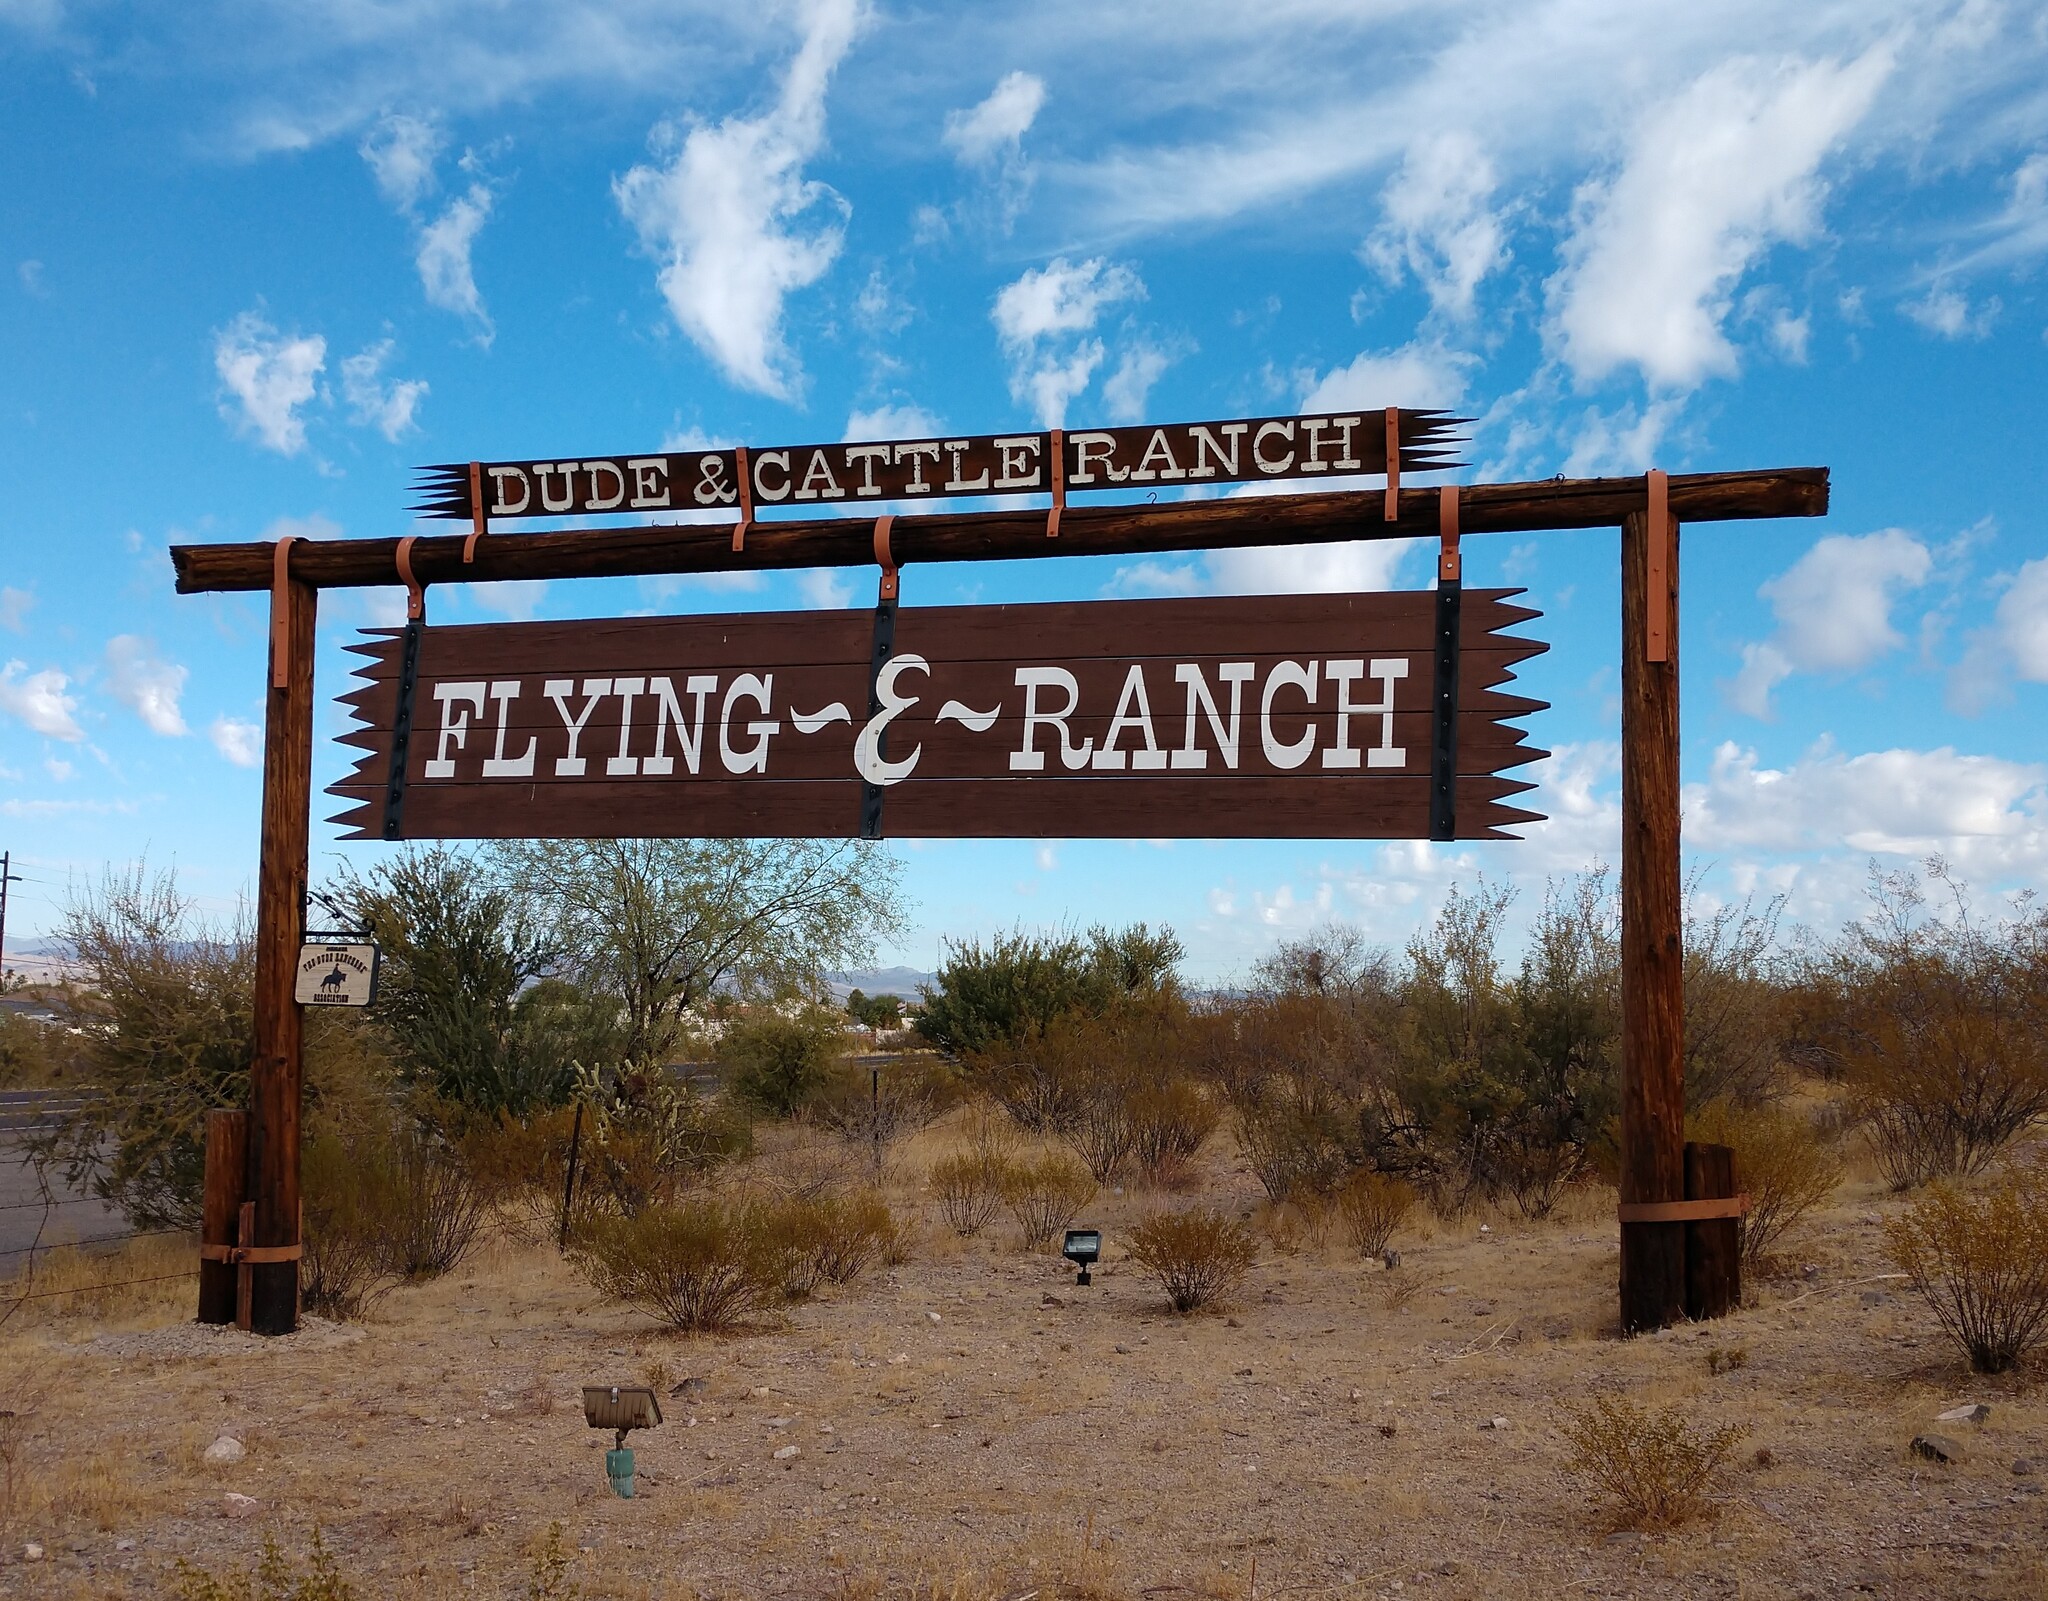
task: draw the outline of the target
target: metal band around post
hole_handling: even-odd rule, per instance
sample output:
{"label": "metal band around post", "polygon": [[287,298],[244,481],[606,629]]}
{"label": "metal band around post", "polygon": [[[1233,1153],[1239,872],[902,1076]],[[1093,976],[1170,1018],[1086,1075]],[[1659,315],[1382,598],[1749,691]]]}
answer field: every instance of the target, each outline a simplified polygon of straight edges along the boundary
{"label": "metal band around post", "polygon": [[1751,1210],[1751,1197],[1745,1193],[1730,1197],[1659,1202],[1626,1202],[1619,1205],[1619,1222],[1624,1223],[1679,1223],[1743,1217]]}
{"label": "metal band around post", "polygon": [[469,465],[469,476],[472,524],[472,529],[464,544],[463,561],[465,565],[472,564],[477,543],[488,531],[488,518],[483,499],[482,484],[482,464],[473,460]]}
{"label": "metal band around post", "polygon": [[731,546],[733,552],[744,551],[746,534],[753,517],[753,507],[749,453],[746,446],[740,445],[735,448],[735,467],[738,480],[737,487],[739,499],[740,519],[734,527]]}
{"label": "metal band around post", "polygon": [[1048,465],[1052,502],[1047,521],[1047,538],[1059,538],[1061,517],[1066,505],[1066,489],[1063,450],[1063,429],[1055,428],[1049,431]]}
{"label": "metal band around post", "polygon": [[397,703],[394,715],[390,766],[387,778],[382,834],[387,841],[401,838],[409,748],[421,642],[424,629],[424,591],[413,575],[411,561],[412,535],[399,542],[396,564],[408,590],[408,619],[403,633]]}
{"label": "metal band around post", "polygon": [[289,578],[289,549],[301,536],[284,535],[275,542],[273,557],[273,576],[271,604],[271,687],[276,690],[287,689],[290,679],[290,633],[288,624]]}
{"label": "metal band around post", "polygon": [[[889,535],[894,516],[878,517],[874,536],[877,559],[883,566],[883,576],[873,624],[867,717],[872,720],[882,709],[878,691],[879,675],[893,651],[899,587],[899,578],[889,547]],[[872,840],[881,838],[884,788],[863,779],[859,837]],[[886,758],[887,731],[884,727],[877,740],[876,756]]]}
{"label": "metal band around post", "polygon": [[1436,842],[1456,839],[1457,709],[1462,577],[1459,545],[1458,490],[1448,486],[1439,492],[1440,545],[1434,641],[1435,647],[1432,692],[1433,732],[1431,751],[1430,838]]}
{"label": "metal band around post", "polygon": [[1647,523],[1646,533],[1645,660],[1656,664],[1671,660],[1670,624],[1671,565],[1675,557],[1675,535],[1669,508],[1668,474],[1652,468],[1646,475]]}
{"label": "metal band around post", "polygon": [[1384,521],[1389,522],[1399,521],[1400,435],[1399,409],[1393,406],[1385,409],[1385,451],[1387,463],[1387,477],[1385,495]]}

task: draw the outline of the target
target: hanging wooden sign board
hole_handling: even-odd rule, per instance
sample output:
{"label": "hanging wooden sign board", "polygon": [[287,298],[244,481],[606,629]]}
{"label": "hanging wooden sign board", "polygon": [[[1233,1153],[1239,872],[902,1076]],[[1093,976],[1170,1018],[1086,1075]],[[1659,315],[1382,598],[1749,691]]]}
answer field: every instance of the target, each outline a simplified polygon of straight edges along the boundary
{"label": "hanging wooden sign board", "polygon": [[417,634],[410,701],[403,694],[405,635],[373,632],[361,646],[366,683],[344,698],[366,725],[342,737],[365,755],[331,792],[353,803],[335,819],[356,838],[706,836],[1499,838],[1536,815],[1504,803],[1531,786],[1501,775],[1542,755],[1511,720],[1541,706],[1504,690],[1515,664],[1547,648],[1504,631],[1537,615],[1497,589],[1465,592],[1458,645],[1447,661],[1437,646],[1437,598],[1432,592],[923,608],[428,627]]}

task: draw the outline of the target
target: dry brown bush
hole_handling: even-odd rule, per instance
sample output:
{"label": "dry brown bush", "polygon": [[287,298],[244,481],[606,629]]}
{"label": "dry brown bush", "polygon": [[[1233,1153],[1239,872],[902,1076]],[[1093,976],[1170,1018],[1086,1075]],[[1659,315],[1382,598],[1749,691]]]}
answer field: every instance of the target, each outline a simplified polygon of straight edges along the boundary
{"label": "dry brown bush", "polygon": [[1753,1267],[1787,1230],[1832,1195],[1843,1179],[1842,1163],[1820,1140],[1810,1121],[1784,1108],[1768,1105],[1745,1107],[1729,1100],[1714,1100],[1687,1119],[1687,1139],[1728,1146],[1733,1150],[1737,1189],[1748,1194],[1751,1206],[1743,1225],[1742,1247],[1744,1263]]}
{"label": "dry brown bush", "polygon": [[1129,1099],[1133,1130],[1131,1155],[1141,1182],[1154,1187],[1174,1187],[1184,1182],[1190,1164],[1219,1124],[1220,1112],[1198,1085],[1185,1077],[1173,1077],[1138,1088]]}
{"label": "dry brown bush", "polygon": [[1573,1451],[1567,1469],[1597,1486],[1619,1503],[1619,1524],[1633,1528],[1671,1527],[1689,1520],[1703,1509],[1706,1485],[1734,1446],[1749,1433],[1744,1425],[1698,1426],[1676,1405],[1647,1410],[1619,1397],[1601,1394],[1585,1407],[1566,1406],[1559,1425]]}
{"label": "dry brown bush", "polygon": [[948,1226],[963,1237],[974,1237],[993,1220],[1003,1207],[1009,1163],[1000,1156],[968,1150],[933,1164],[928,1178],[938,1197],[941,1214]]}
{"label": "dry brown bush", "polygon": [[1370,1170],[1359,1170],[1337,1191],[1333,1201],[1350,1244],[1367,1258],[1382,1256],[1394,1233],[1411,1212],[1417,1199],[1415,1190],[1405,1182]]}
{"label": "dry brown bush", "polygon": [[762,1217],[765,1248],[779,1260],[782,1290],[789,1300],[806,1300],[822,1283],[849,1283],[892,1249],[897,1237],[895,1219],[879,1196],[867,1193],[850,1197],[828,1196],[813,1200],[792,1200],[772,1209]]}
{"label": "dry brown bush", "polygon": [[1250,1232],[1235,1218],[1218,1209],[1196,1208],[1181,1212],[1163,1212],[1146,1219],[1133,1232],[1128,1249],[1130,1257],[1159,1278],[1174,1312],[1185,1314],[1215,1302],[1240,1285],[1256,1259],[1257,1246]]}
{"label": "dry brown bush", "polygon": [[2048,1161],[2010,1168],[1983,1192],[1972,1194],[1940,1181],[1901,1215],[1885,1222],[1889,1253],[1930,1306],[1945,1333],[1961,1347],[1975,1370],[1986,1373],[2008,1372],[2048,1337]]}
{"label": "dry brown bush", "polygon": [[1003,1194],[1029,1249],[1044,1250],[1069,1226],[1097,1192],[1096,1181],[1072,1159],[1054,1152],[1014,1164],[1005,1175]]}
{"label": "dry brown bush", "polygon": [[784,1289],[784,1254],[773,1239],[766,1209],[754,1202],[728,1203],[703,1198],[648,1206],[632,1217],[595,1217],[576,1237],[573,1256],[596,1288],[606,1297],[650,1311],[684,1332],[717,1332],[731,1327],[758,1311]]}

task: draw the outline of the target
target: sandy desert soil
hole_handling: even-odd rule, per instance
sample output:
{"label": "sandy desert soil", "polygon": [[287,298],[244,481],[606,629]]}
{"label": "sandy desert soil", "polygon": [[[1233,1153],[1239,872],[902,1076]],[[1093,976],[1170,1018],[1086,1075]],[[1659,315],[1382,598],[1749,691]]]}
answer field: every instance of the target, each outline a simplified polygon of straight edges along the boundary
{"label": "sandy desert soil", "polygon": [[[1231,1308],[1181,1320],[1116,1249],[1117,1232],[1154,1200],[1106,1195],[1089,1214],[1107,1230],[1109,1263],[1081,1290],[1062,1263],[1020,1250],[1006,1221],[972,1242],[946,1233],[917,1180],[948,1137],[939,1129],[901,1154],[892,1199],[916,1222],[910,1259],[733,1338],[680,1338],[597,1298],[549,1249],[496,1242],[444,1281],[390,1295],[361,1326],[322,1325],[273,1341],[190,1325],[189,1283],[38,1302],[0,1337],[0,1409],[15,1405],[12,1509],[4,1519],[0,1596],[172,1596],[180,1558],[220,1574],[249,1567],[267,1531],[300,1556],[316,1527],[359,1596],[814,1597],[1558,1597],[2048,1597],[2048,1405],[2029,1381],[1974,1379],[1889,1271],[1878,1224],[1895,1201],[1862,1183],[1792,1238],[1781,1274],[1750,1286],[1753,1305],[1718,1323],[1625,1342],[1615,1337],[1613,1192],[1575,1196],[1564,1218],[1531,1225],[1495,1215],[1407,1230],[1396,1272],[1364,1267],[1337,1246],[1267,1251]],[[1749,1428],[1707,1517],[1668,1534],[1613,1533],[1606,1506],[1565,1472],[1557,1407],[1603,1387]],[[636,1437],[641,1496],[613,1498],[577,1396],[584,1382],[656,1381],[668,1421]],[[157,1241],[102,1270],[121,1277],[182,1269],[191,1248]],[[1953,1466],[1917,1459],[1908,1442],[1935,1427],[1964,1448]],[[572,1563],[551,1591],[536,1556],[554,1523]],[[1210,1188],[1250,1205],[1251,1181],[1221,1158]],[[243,1461],[210,1467],[201,1454],[222,1433],[245,1443]],[[1933,1422],[1963,1401],[1990,1403],[1982,1425]]]}

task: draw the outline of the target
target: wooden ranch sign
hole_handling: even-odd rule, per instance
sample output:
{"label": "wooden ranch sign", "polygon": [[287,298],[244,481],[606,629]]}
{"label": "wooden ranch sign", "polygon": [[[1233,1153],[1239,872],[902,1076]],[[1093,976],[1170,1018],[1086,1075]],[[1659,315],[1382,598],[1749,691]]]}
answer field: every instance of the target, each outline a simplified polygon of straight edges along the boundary
{"label": "wooden ranch sign", "polygon": [[1500,838],[1537,815],[1504,803],[1532,786],[1501,775],[1542,755],[1511,721],[1541,705],[1503,690],[1516,664],[1547,647],[1505,631],[1537,615],[1502,590],[1465,591],[1454,649],[1439,649],[1439,599],[1433,592],[926,608],[434,627],[415,631],[411,697],[404,696],[407,634],[373,632],[361,646],[365,684],[344,698],[366,725],[343,737],[365,755],[331,792],[353,803],[335,819],[355,838],[696,836]]}
{"label": "wooden ranch sign", "polygon": [[1007,435],[726,449],[554,460],[439,465],[423,469],[414,511],[430,517],[470,520],[476,516],[472,482],[482,490],[482,513],[487,519],[752,510],[773,505],[820,506],[1040,493],[1071,492],[1293,481],[1311,484],[1359,474],[1385,474],[1392,458],[1399,474],[1454,468],[1457,419],[1439,411],[1398,410]]}

